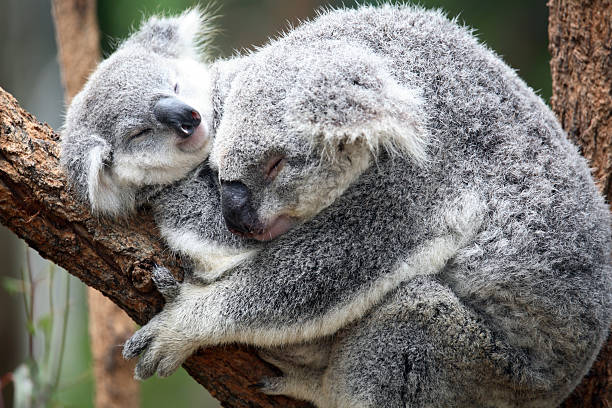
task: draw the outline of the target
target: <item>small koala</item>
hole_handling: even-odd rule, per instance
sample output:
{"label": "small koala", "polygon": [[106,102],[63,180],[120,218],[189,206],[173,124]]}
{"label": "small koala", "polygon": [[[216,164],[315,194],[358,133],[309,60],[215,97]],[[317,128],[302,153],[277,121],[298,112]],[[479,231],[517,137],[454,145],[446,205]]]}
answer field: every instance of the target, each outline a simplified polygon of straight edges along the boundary
{"label": "small koala", "polygon": [[163,200],[163,189],[197,169],[198,181],[203,184],[192,207],[183,206],[203,216],[197,220],[201,235],[193,236],[183,227],[180,233],[167,236],[171,246],[176,239],[181,242],[180,250],[194,255],[196,270],[207,270],[207,276],[222,272],[251,253],[253,244],[230,233],[214,214],[220,214],[217,176],[205,164],[222,107],[222,101],[229,88],[230,80],[240,67],[241,60],[237,58],[210,63],[205,53],[213,31],[208,23],[211,19],[205,11],[195,8],[173,17],[151,17],[93,72],[83,89],[75,96],[68,109],[61,135],[61,162],[73,191],[97,215],[126,218],[140,205]]}
{"label": "small koala", "polygon": [[[213,79],[206,105],[195,108],[214,140],[211,164],[189,172],[199,160],[176,166],[176,158],[159,149],[133,164],[163,161],[155,178],[126,178],[115,168],[141,152],[122,148],[115,132],[105,133],[109,151],[124,154],[124,161],[98,160],[96,130],[106,128],[88,117],[86,108],[75,110],[72,124],[82,122],[80,145],[64,149],[68,172],[92,207],[117,216],[132,209],[145,194],[150,199],[161,231],[170,247],[196,260],[195,278],[179,284],[161,267],[154,272],[155,283],[167,300],[166,307],[126,343],[123,354],[129,358],[141,354],[135,376],[170,375],[197,347],[238,341],[259,346],[263,357],[279,367],[285,376],[262,381],[263,391],[310,400],[320,407],[389,406],[555,406],[569,393],[589,367],[606,333],[610,317],[609,217],[585,163],[565,137],[551,112],[502,61],[481,45],[466,31],[438,13],[412,7],[386,6],[327,12],[248,56],[212,64],[207,71]],[[186,175],[186,179],[150,194],[148,186],[168,183]],[[101,110],[105,98],[93,98],[89,105]],[[154,102],[139,115],[156,116]],[[172,123],[158,126],[171,136]],[[132,90],[147,94],[149,86]]]}
{"label": "small koala", "polygon": [[[262,390],[309,400],[322,407],[478,406],[551,407],[558,405],[587,372],[607,334],[611,318],[610,217],[584,159],[566,137],[551,111],[501,59],[481,44],[465,29],[436,12],[409,6],[387,6],[328,11],[255,51],[234,77],[225,99],[209,162],[219,179],[222,218],[235,235],[264,242],[250,255],[205,286],[188,282],[178,285],[161,269],[156,272],[157,287],[168,296],[164,310],[130,339],[123,350],[127,358],[141,354],[136,375],[169,374],[198,347],[239,341],[261,347],[262,356],[282,369],[285,377],[264,380]],[[197,236],[197,220],[182,212],[180,202],[194,200],[193,180],[171,187],[157,206],[159,224],[169,234],[178,235],[185,226]]]}
{"label": "small koala", "polygon": [[102,62],[70,104],[62,132],[61,149],[61,162],[78,197],[89,205],[95,213],[117,216],[129,214],[146,195],[147,187],[168,184],[183,177],[207,158],[211,144],[214,98],[212,74],[202,58],[202,47],[211,32],[199,10],[193,9],[179,16],[165,18],[153,17],[119,47],[109,58]]}

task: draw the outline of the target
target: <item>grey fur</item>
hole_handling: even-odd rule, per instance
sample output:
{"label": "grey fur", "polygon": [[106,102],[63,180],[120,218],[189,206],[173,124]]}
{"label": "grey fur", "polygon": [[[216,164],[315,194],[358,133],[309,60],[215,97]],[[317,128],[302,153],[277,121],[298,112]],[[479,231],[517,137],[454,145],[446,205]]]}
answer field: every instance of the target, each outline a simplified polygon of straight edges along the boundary
{"label": "grey fur", "polygon": [[[309,400],[321,407],[433,406],[546,407],[558,405],[589,368],[607,332],[611,311],[610,235],[608,210],[596,190],[587,165],[567,139],[549,109],[498,57],[481,45],[468,32],[439,13],[412,7],[385,6],[326,12],[243,59],[212,65],[215,93],[213,123],[218,123],[212,157],[213,170],[203,167],[158,195],[153,204],[161,230],[172,248],[193,258],[197,267],[162,311],[127,342],[123,352],[128,359],[142,353],[135,373],[138,378],[172,373],[197,347],[241,341],[262,347],[262,356],[283,370],[284,377],[264,380],[263,390]],[[252,203],[263,226],[279,214],[290,214],[296,227],[271,242],[259,243],[230,235],[223,225],[217,179],[242,182],[249,187]],[[280,152],[288,161],[272,183],[260,176],[267,162]],[[158,279],[162,287],[175,287],[170,280]],[[227,79],[225,69],[241,64]]]}
{"label": "grey fur", "polygon": [[174,301],[179,293],[179,287],[178,283],[167,269],[162,267],[157,267],[153,270],[152,277],[153,281],[157,289],[163,296],[166,302]]}

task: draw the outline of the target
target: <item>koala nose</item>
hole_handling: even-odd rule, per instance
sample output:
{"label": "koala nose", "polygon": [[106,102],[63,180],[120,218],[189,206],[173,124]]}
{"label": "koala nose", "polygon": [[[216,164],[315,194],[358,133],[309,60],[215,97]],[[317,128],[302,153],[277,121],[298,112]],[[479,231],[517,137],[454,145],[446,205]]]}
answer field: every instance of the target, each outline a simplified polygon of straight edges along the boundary
{"label": "koala nose", "polygon": [[179,136],[186,138],[192,135],[201,121],[201,117],[198,111],[174,97],[165,97],[156,102],[153,111],[155,118],[160,122],[175,130]]}
{"label": "koala nose", "polygon": [[226,225],[231,232],[243,235],[252,233],[255,225],[256,219],[255,213],[252,209],[250,201],[250,194],[248,188],[241,182],[222,182],[221,199],[222,212]]}

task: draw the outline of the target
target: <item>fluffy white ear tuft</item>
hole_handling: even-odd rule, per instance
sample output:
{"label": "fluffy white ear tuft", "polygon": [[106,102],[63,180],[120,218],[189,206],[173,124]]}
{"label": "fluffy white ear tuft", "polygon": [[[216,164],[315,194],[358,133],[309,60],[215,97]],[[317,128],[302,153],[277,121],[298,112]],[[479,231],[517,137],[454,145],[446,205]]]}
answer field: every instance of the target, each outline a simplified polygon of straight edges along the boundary
{"label": "fluffy white ear tuft", "polygon": [[199,53],[200,49],[199,50],[200,41],[203,41],[212,29],[207,24],[208,20],[205,15],[200,9],[196,7],[186,11],[178,17],[179,22],[178,27],[178,38],[184,42],[184,47],[186,52],[194,52]]}
{"label": "fluffy white ear tuft", "polygon": [[214,19],[207,10],[198,7],[194,7],[175,17],[154,16],[142,23],[140,29],[124,42],[124,47],[136,44],[161,55],[177,58],[183,57],[197,60],[204,56],[215,30],[211,23]]}
{"label": "fluffy white ear tuft", "polygon": [[427,128],[426,115],[422,108],[423,102],[419,92],[391,82],[385,84],[378,99],[380,103],[374,116],[362,115],[367,120],[358,120],[333,127],[325,126],[315,126],[315,132],[321,135],[326,145],[326,151],[334,151],[340,143],[348,145],[362,143],[366,145],[374,155],[378,155],[379,151],[383,149],[392,155],[402,155],[410,158],[420,165],[427,162],[427,146],[430,140],[429,132]]}
{"label": "fluffy white ear tuft", "polygon": [[87,177],[87,196],[93,213],[115,216],[121,216],[126,215],[134,210],[135,204],[135,198],[133,189],[128,186],[120,186],[114,181],[111,168],[107,165],[111,159],[111,146],[105,141],[101,139],[103,143],[95,146],[89,151],[87,159],[88,166],[86,167]]}
{"label": "fluffy white ear tuft", "polygon": [[321,139],[326,152],[339,151],[338,147],[353,144],[367,146],[376,156],[382,148],[393,155],[404,155],[419,164],[427,162],[427,146],[430,140],[424,101],[418,88],[402,84],[411,82],[405,79],[401,85],[393,76],[384,59],[351,44],[334,42],[330,44],[322,41],[321,46],[305,49],[306,56],[301,64],[309,68],[300,70],[299,85],[292,89],[287,99],[286,114],[287,121],[297,130]]}
{"label": "fluffy white ear tuft", "polygon": [[194,7],[187,10],[177,17],[177,36],[178,40],[177,47],[177,57],[186,57],[198,60],[207,50],[210,42],[215,30],[211,23],[214,18],[209,15],[206,11],[198,7]]}
{"label": "fluffy white ear tuft", "polygon": [[382,93],[385,108],[381,112],[381,117],[371,122],[369,133],[375,140],[368,144],[376,149],[382,147],[392,154],[406,155],[420,164],[427,162],[427,146],[430,140],[430,135],[427,127],[426,114],[423,108],[424,102],[419,92],[415,89],[410,89],[400,85],[390,78],[385,78]]}

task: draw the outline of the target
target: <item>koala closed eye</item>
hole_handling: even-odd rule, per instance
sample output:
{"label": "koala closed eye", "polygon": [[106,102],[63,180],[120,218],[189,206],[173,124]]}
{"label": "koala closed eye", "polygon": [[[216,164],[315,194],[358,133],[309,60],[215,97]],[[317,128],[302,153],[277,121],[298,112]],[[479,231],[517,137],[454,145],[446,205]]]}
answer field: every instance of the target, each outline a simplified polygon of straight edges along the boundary
{"label": "koala closed eye", "polygon": [[285,165],[287,160],[286,160],[285,156],[281,155],[277,155],[270,159],[266,165],[264,174],[267,181],[271,181],[275,179],[278,174],[283,168]]}
{"label": "koala closed eye", "polygon": [[147,135],[151,133],[153,129],[149,128],[140,128],[131,132],[128,137],[128,140],[131,141]]}

